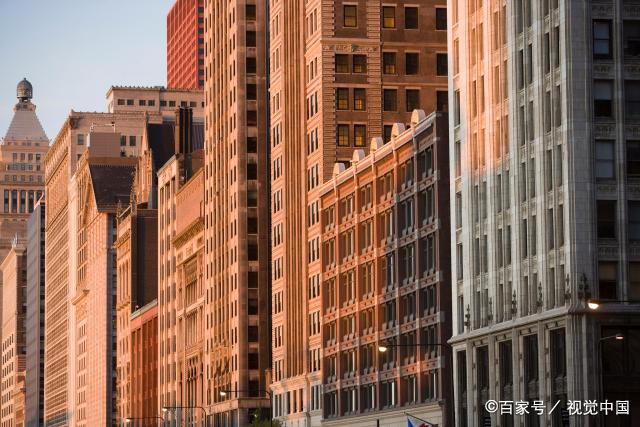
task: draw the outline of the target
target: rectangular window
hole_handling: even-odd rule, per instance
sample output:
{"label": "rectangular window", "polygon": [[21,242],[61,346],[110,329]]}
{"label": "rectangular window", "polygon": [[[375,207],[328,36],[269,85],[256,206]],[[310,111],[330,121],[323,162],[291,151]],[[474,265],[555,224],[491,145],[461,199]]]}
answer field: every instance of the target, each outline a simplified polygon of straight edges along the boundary
{"label": "rectangular window", "polygon": [[348,146],[349,144],[349,125],[345,124],[338,124],[337,127],[337,140],[338,146]]}
{"label": "rectangular window", "polygon": [[598,118],[611,118],[613,115],[613,82],[610,80],[595,80],[593,86],[594,106],[594,116]]}
{"label": "rectangular window", "polygon": [[133,136],[129,136],[129,146],[136,146],[136,136],[132,135]]}
{"label": "rectangular window", "polygon": [[366,109],[366,90],[362,88],[355,88],[353,91],[354,98],[354,102],[353,109],[357,111],[365,111]]}
{"label": "rectangular window", "polygon": [[447,9],[445,8],[436,8],[436,30],[446,30],[447,28]]}
{"label": "rectangular window", "polygon": [[349,73],[348,55],[344,54],[335,54],[335,72],[338,73]]}
{"label": "rectangular window", "polygon": [[405,74],[410,75],[417,75],[419,71],[419,54],[414,52],[406,52],[405,55]]}
{"label": "rectangular window", "polygon": [[610,59],[612,56],[612,25],[610,20],[593,20],[593,55],[594,59]]}
{"label": "rectangular window", "polygon": [[437,105],[436,110],[439,111],[448,112],[448,92],[446,91],[436,91],[437,103]]}
{"label": "rectangular window", "polygon": [[246,31],[246,46],[249,47],[256,47],[256,31]]}
{"label": "rectangular window", "polygon": [[419,17],[418,12],[418,7],[404,7],[405,15],[405,29],[418,29],[418,21]]}
{"label": "rectangular window", "polygon": [[597,234],[598,238],[616,238],[616,200],[597,200]]}
{"label": "rectangular window", "polygon": [[349,28],[353,28],[357,27],[357,5],[343,5],[343,26]]}
{"label": "rectangular window", "polygon": [[623,45],[624,55],[625,59],[636,59],[640,58],[640,21],[636,20],[624,20],[623,23]]}
{"label": "rectangular window", "polygon": [[601,262],[598,263],[598,277],[599,299],[617,299],[617,262]]}
{"label": "rectangular window", "polygon": [[366,125],[357,124],[355,125],[354,126],[354,146],[359,147],[364,147],[366,144]]}
{"label": "rectangular window", "polygon": [[337,88],[336,91],[336,108],[339,110],[347,110],[349,107],[349,89],[347,88]]}
{"label": "rectangular window", "polygon": [[245,9],[245,15],[246,19],[251,20],[255,20],[256,18],[256,5],[248,4],[246,4]]}
{"label": "rectangular window", "polygon": [[85,141],[84,134],[78,134],[77,137],[77,145],[84,145]]}
{"label": "rectangular window", "polygon": [[416,109],[420,109],[420,91],[417,89],[406,89],[406,111],[411,112]]}
{"label": "rectangular window", "polygon": [[353,55],[353,73],[366,73],[366,68],[367,70],[366,63],[367,63],[366,59],[366,55]]}
{"label": "rectangular window", "polygon": [[441,76],[446,76],[448,71],[448,66],[447,61],[448,61],[446,53],[438,53],[436,54],[437,64],[436,75]]}
{"label": "rectangular window", "polygon": [[383,138],[385,143],[391,141],[392,125],[384,125],[383,128]]}
{"label": "rectangular window", "polygon": [[636,120],[640,118],[640,81],[625,80],[625,120],[630,120],[628,119]]}
{"label": "rectangular window", "polygon": [[386,74],[396,74],[396,53],[394,52],[383,52],[383,73]]}
{"label": "rectangular window", "polygon": [[626,140],[627,152],[627,176],[630,178],[640,178],[640,141]]}
{"label": "rectangular window", "polygon": [[596,140],[596,178],[603,179],[613,179],[615,176],[615,164],[614,159],[615,155],[614,144],[614,140]]}
{"label": "rectangular window", "polygon": [[395,23],[395,7],[389,6],[383,6],[383,28],[395,28],[396,24]]}
{"label": "rectangular window", "polygon": [[384,89],[383,94],[383,111],[397,111],[397,90],[393,89]]}

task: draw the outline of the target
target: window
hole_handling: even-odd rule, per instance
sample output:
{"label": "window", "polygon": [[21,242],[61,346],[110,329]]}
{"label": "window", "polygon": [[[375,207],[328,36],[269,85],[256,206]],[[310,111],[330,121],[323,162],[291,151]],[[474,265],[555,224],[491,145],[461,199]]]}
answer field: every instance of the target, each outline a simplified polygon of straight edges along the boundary
{"label": "window", "polygon": [[256,31],[246,31],[246,46],[249,47],[256,47]]}
{"label": "window", "polygon": [[437,108],[436,106],[437,111],[441,111],[446,112],[448,111],[448,92],[444,91],[438,91],[436,92],[437,100]]}
{"label": "window", "polygon": [[436,30],[446,30],[447,28],[447,9],[445,8],[436,8]]}
{"label": "window", "polygon": [[353,28],[357,27],[357,5],[343,5],[343,26],[349,28]]}
{"label": "window", "polygon": [[366,125],[357,124],[355,125],[354,126],[354,145],[357,147],[362,147],[366,145]]}
{"label": "window", "polygon": [[366,73],[366,55],[353,55],[353,73]]}
{"label": "window", "polygon": [[383,6],[383,28],[395,28],[395,7],[389,6]]}
{"label": "window", "polygon": [[416,7],[406,7],[404,8],[405,12],[405,29],[418,29],[418,8]]}
{"label": "window", "polygon": [[447,54],[445,53],[437,53],[436,57],[437,61],[437,67],[436,74],[439,76],[446,76],[447,74],[447,70],[448,66],[447,61]]}
{"label": "window", "polygon": [[637,241],[640,240],[640,202],[636,201],[629,201],[628,204],[628,236],[629,240]]}
{"label": "window", "polygon": [[383,70],[384,74],[395,74],[396,72],[396,56],[395,52],[383,52]]}
{"label": "window", "polygon": [[245,13],[246,19],[253,20],[257,19],[256,18],[256,5],[250,4],[246,4],[245,9]]}
{"label": "window", "polygon": [[338,73],[349,73],[348,55],[344,54],[336,54],[335,57],[335,72]]}
{"label": "window", "polygon": [[461,111],[460,96],[460,92],[461,91],[457,90],[454,93],[454,125],[456,126],[460,125],[461,121]]}
{"label": "window", "polygon": [[384,125],[383,128],[383,139],[385,143],[391,141],[392,127],[392,125]]}
{"label": "window", "polygon": [[617,282],[617,262],[598,262],[598,277],[599,299],[617,299],[617,294],[616,284]]}
{"label": "window", "polygon": [[627,176],[629,177],[640,178],[640,141],[636,141],[626,140],[627,152]]}
{"label": "window", "polygon": [[598,238],[616,238],[616,200],[597,200],[597,234]]}
{"label": "window", "polygon": [[85,140],[84,135],[85,134],[78,134],[77,137],[77,145],[84,145]]}
{"label": "window", "polygon": [[354,92],[354,104],[353,109],[357,111],[362,111],[366,110],[366,90],[362,88],[355,88],[353,92]]}
{"label": "window", "polygon": [[126,137],[125,135],[121,135],[120,140],[120,146],[126,146]]}
{"label": "window", "polygon": [[246,99],[249,100],[257,100],[257,85],[255,84],[250,83],[246,85]]}
{"label": "window", "polygon": [[593,87],[594,105],[594,117],[609,118],[613,116],[613,83],[609,80],[596,80]]}
{"label": "window", "polygon": [[134,135],[130,136],[129,137],[129,146],[136,146],[136,136],[132,136]]}
{"label": "window", "polygon": [[417,75],[419,71],[419,54],[414,52],[406,52],[405,55],[405,73],[408,75]]}
{"label": "window", "polygon": [[383,89],[383,111],[397,111],[397,90],[393,89]]}
{"label": "window", "polygon": [[610,20],[595,20],[593,23],[593,53],[594,59],[610,59],[612,56],[612,47],[611,34],[612,26]]}
{"label": "window", "polygon": [[338,146],[348,146],[349,144],[349,125],[345,124],[338,124],[337,127],[337,140]]}
{"label": "window", "polygon": [[247,57],[246,60],[246,70],[247,74],[256,74],[257,67],[256,62],[256,58],[254,57]]}
{"label": "window", "polygon": [[625,20],[623,23],[623,45],[624,55],[625,59],[640,59],[640,21],[636,20]]}
{"label": "window", "polygon": [[347,110],[349,107],[349,92],[348,88],[337,88],[336,91],[336,108],[339,110]]}
{"label": "window", "polygon": [[614,163],[614,141],[610,140],[596,140],[596,178],[603,179],[613,179],[615,176]]}
{"label": "window", "polygon": [[406,111],[411,112],[416,109],[420,109],[420,91],[416,89],[406,89]]}
{"label": "window", "polygon": [[625,119],[640,119],[640,81],[635,81],[625,80]]}

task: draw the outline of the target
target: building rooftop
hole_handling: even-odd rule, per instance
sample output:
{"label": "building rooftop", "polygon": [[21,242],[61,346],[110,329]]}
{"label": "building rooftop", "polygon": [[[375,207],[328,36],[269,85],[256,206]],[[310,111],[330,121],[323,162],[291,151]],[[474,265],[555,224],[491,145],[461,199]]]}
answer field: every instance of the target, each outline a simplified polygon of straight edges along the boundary
{"label": "building rooftop", "polygon": [[48,142],[49,141],[43,128],[35,112],[36,107],[31,101],[33,90],[31,83],[24,79],[17,85],[17,96],[19,101],[14,108],[14,115],[3,140],[12,141],[33,141]]}

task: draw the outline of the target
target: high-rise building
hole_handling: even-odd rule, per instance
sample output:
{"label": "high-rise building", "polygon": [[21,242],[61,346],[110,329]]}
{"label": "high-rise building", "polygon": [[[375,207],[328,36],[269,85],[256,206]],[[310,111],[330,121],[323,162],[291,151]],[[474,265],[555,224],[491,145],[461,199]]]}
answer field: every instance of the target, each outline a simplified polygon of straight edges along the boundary
{"label": "high-rise building", "polygon": [[446,4],[445,0],[387,4],[367,2],[351,2],[276,0],[269,6],[270,102],[270,137],[272,213],[272,291],[274,344],[272,392],[276,398],[291,403],[279,416],[282,421],[320,423],[323,408],[311,399],[323,381],[321,369],[311,370],[312,357],[320,357],[323,346],[320,333],[308,338],[310,315],[324,315],[321,295],[307,291],[322,282],[319,244],[321,236],[318,187],[331,178],[335,162],[350,165],[354,150],[369,151],[368,140],[383,134],[385,141],[389,141],[394,123],[409,123],[412,111],[419,108],[429,112],[447,108]]}
{"label": "high-rise building", "polygon": [[[46,316],[45,331],[45,422],[47,426],[69,425],[76,416],[76,354],[77,348],[73,345],[79,332],[70,327],[69,319],[75,319],[75,307],[70,303],[76,287],[76,250],[77,246],[76,219],[78,212],[78,204],[74,194],[70,194],[69,188],[80,157],[87,147],[89,133],[101,131],[118,132],[120,136],[120,152],[124,157],[142,155],[148,172],[136,176],[141,193],[148,196],[155,184],[154,176],[166,155],[165,146],[162,142],[164,136],[173,134],[175,127],[171,116],[177,106],[196,103],[196,107],[201,106],[202,96],[200,91],[171,91],[160,88],[132,88],[115,86],[107,93],[109,113],[89,113],[72,111],[62,127],[45,159],[45,169],[46,197],[49,209],[46,220],[45,266],[47,285],[45,300]],[[145,138],[159,142],[150,147],[144,144]],[[149,100],[155,100],[153,105],[149,106]],[[162,100],[166,100],[167,106],[162,105]],[[147,100],[142,106],[140,100]],[[122,205],[128,205],[128,198]]]}
{"label": "high-rise building", "polygon": [[[266,44],[268,15],[266,2],[247,1],[215,2],[207,0],[205,4],[205,179],[205,304],[204,367],[206,404],[218,425],[247,425],[250,415],[260,408],[264,417],[270,407],[268,398],[271,362],[270,293],[269,265],[270,261],[269,237],[270,181],[268,159],[269,146],[268,129],[268,112],[270,101],[267,97],[267,56]],[[281,105],[273,101],[274,109]]]}
{"label": "high-rise building", "polygon": [[[640,125],[637,37],[640,21],[630,18],[640,12],[636,3],[617,1],[602,3],[567,0],[465,2],[449,0],[450,78],[451,191],[453,295],[453,339],[455,377],[456,425],[522,425],[510,415],[490,414],[483,407],[487,400],[559,403],[559,407],[540,416],[533,411],[521,418],[528,425],[562,426],[567,413],[567,400],[629,400],[631,408],[639,406],[638,373],[628,363],[639,344],[640,256],[638,140]],[[571,417],[572,426],[595,425],[593,417]],[[633,416],[607,420],[607,425],[633,425]]]}
{"label": "high-rise building", "polygon": [[25,420],[24,403],[24,388],[26,353],[26,275],[26,248],[23,240],[16,236],[11,248],[0,265],[0,270],[2,274],[2,324],[1,328],[2,346],[2,381],[0,385],[0,422],[4,425],[24,425]]}
{"label": "high-rise building", "polygon": [[204,59],[205,55],[204,34],[204,0],[176,0],[167,16],[167,84],[168,88],[199,89],[204,89]]}
{"label": "high-rise building", "polygon": [[3,207],[0,211],[0,261],[11,248],[16,233],[22,239],[26,239],[26,225],[29,215],[33,211],[35,203],[40,197],[44,188],[44,172],[43,161],[48,149],[49,141],[39,121],[35,111],[36,107],[31,101],[33,94],[33,86],[24,78],[17,86],[18,103],[14,107],[14,115],[7,131],[0,145],[0,169],[3,173],[0,177],[0,192],[4,198]]}
{"label": "high-rise building", "polygon": [[[393,126],[390,143],[384,144],[381,137],[373,139],[367,157],[362,149],[355,150],[349,169],[336,163],[332,179],[320,186],[321,221],[320,258],[322,269],[322,284],[313,281],[308,290],[312,295],[321,294],[322,310],[309,313],[308,330],[302,332],[309,336],[320,336],[322,340],[321,355],[313,351],[309,358],[311,372],[322,370],[323,386],[311,388],[311,405],[323,407],[323,425],[332,426],[371,426],[377,421],[383,425],[405,425],[407,413],[436,425],[451,425],[453,412],[451,354],[446,342],[451,335],[450,309],[450,257],[448,123],[446,114],[434,113],[426,118],[423,110],[414,110],[408,130],[402,122]],[[276,394],[276,407],[278,411],[287,409],[286,399]]]}
{"label": "high-rise building", "polygon": [[45,230],[45,206],[44,199],[40,199],[36,204],[27,224],[27,299],[26,336],[26,377],[25,381],[26,391],[25,402],[25,427],[38,427],[44,425],[44,358],[45,278],[44,240]]}

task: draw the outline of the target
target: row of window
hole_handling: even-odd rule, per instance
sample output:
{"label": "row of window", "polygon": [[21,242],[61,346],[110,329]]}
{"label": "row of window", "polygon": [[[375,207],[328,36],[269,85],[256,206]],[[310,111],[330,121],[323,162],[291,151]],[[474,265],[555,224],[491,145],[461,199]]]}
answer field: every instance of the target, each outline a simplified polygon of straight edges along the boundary
{"label": "row of window", "polygon": [[[117,98],[117,106],[134,106],[135,104],[134,99],[127,99]],[[147,106],[151,107],[155,106],[155,100],[138,99],[138,106]],[[179,101],[179,105],[182,107],[187,107],[196,108],[199,104],[195,101]],[[160,100],[160,106],[163,107],[169,106],[170,107],[177,107],[177,101],[173,100]],[[204,102],[200,105],[204,108]]]}
{"label": "row of window", "polygon": [[[366,55],[360,54],[335,54],[335,72],[339,74],[353,73],[354,74],[364,74],[367,70],[367,59]],[[420,56],[418,52],[405,52],[404,57],[404,73],[407,75],[418,75],[420,68]],[[383,59],[383,74],[392,75],[399,74],[398,57],[398,52],[383,52],[382,61]],[[447,53],[436,53],[436,76],[447,76],[448,68],[448,60]]]}
{"label": "row of window", "polygon": [[[419,29],[419,8],[416,6],[406,6],[397,11],[395,6],[382,6],[382,12],[381,23],[383,29],[394,29],[398,28],[399,21],[403,19],[403,29]],[[358,28],[358,6],[350,4],[348,5],[343,5],[343,28]],[[446,31],[447,27],[447,12],[446,8],[435,8],[436,16],[435,29],[438,30]],[[397,16],[400,12],[400,17]]]}

